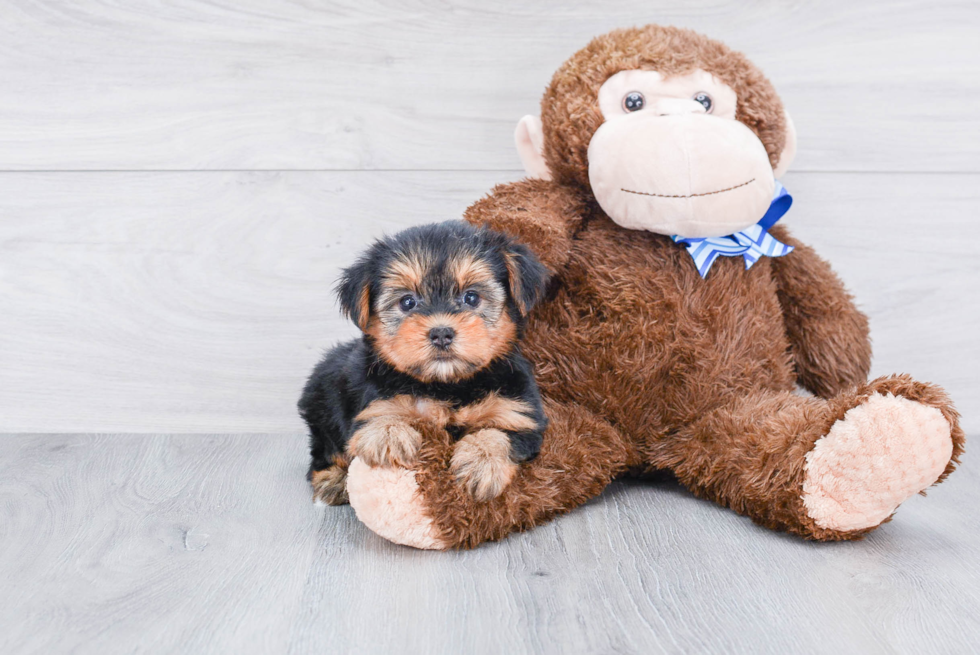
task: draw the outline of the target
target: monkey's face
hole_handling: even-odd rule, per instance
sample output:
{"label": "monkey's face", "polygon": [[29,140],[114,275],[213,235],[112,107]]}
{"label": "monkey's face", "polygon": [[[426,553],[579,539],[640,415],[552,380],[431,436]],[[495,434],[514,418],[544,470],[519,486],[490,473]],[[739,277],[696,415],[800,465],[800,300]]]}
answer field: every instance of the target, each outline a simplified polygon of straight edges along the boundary
{"label": "monkey's face", "polygon": [[725,236],[753,225],[766,213],[774,193],[774,176],[767,151],[757,136],[747,127],[735,119],[737,99],[734,90],[701,70],[668,78],[653,70],[625,70],[611,77],[599,88],[598,103],[605,121],[593,135],[588,147],[589,179],[596,200],[609,217],[624,227],[687,237]]}
{"label": "monkey's face", "polygon": [[437,253],[421,251],[407,254],[390,262],[384,271],[376,304],[376,318],[367,328],[380,355],[397,369],[423,381],[450,382],[468,377],[511,349],[516,337],[516,326],[507,309],[507,291],[490,262],[473,254],[455,253],[448,257],[440,257]]}

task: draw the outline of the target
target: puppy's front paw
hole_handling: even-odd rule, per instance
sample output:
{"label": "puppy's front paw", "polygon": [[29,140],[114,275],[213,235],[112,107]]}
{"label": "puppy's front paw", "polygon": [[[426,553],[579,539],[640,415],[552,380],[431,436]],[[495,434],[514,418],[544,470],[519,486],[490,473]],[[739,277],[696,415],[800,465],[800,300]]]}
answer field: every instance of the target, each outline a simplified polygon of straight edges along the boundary
{"label": "puppy's front paw", "polygon": [[511,483],[519,468],[510,458],[510,440],[504,432],[496,429],[483,429],[466,436],[458,442],[451,460],[450,469],[457,479],[477,501],[483,502],[495,498]]}
{"label": "puppy's front paw", "polygon": [[369,421],[352,435],[347,447],[348,454],[352,457],[358,457],[371,466],[393,466],[408,468],[415,462],[422,437],[417,430],[400,419],[387,417],[379,417]]}

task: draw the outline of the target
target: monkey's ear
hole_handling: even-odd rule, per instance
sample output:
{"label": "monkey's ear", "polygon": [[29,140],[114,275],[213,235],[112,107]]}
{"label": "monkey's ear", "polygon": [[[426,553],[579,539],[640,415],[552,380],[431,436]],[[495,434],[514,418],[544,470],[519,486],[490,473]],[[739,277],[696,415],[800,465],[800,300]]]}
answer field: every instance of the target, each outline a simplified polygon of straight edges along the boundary
{"label": "monkey's ear", "polygon": [[526,246],[516,243],[512,243],[507,248],[504,254],[504,259],[507,270],[509,290],[518,310],[523,317],[530,311],[544,295],[549,277],[547,269]]}
{"label": "monkey's ear", "polygon": [[544,140],[541,119],[537,116],[527,115],[520,120],[515,131],[515,142],[520,158],[528,177],[537,179],[550,180],[551,176],[543,155]]}
{"label": "monkey's ear", "polygon": [[361,259],[350,267],[344,270],[336,289],[337,294],[343,314],[354,322],[362,331],[366,330],[370,316],[370,292],[371,268],[369,260]]}
{"label": "monkey's ear", "polygon": [[796,154],[797,142],[795,127],[789,113],[784,108],[786,138],[785,143],[778,162],[774,170],[774,177],[778,179],[787,172]]}

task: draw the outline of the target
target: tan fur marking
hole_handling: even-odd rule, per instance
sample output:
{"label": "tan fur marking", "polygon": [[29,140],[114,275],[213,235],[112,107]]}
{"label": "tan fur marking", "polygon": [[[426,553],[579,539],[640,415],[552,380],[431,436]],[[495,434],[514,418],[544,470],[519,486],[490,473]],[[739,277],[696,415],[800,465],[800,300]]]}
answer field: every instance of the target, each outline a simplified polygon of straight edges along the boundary
{"label": "tan fur marking", "polygon": [[422,421],[441,427],[449,423],[450,419],[450,411],[448,402],[425,398],[419,398],[402,394],[389,399],[376,400],[358,414],[355,420],[360,421],[368,421],[379,418],[400,419],[407,423]]}
{"label": "tan fur marking", "polygon": [[371,311],[370,302],[370,292],[369,288],[366,284],[361,292],[358,302],[358,316],[357,325],[362,331],[367,329],[370,318]]}
{"label": "tan fur marking", "polygon": [[475,314],[462,314],[457,316],[451,325],[456,330],[456,337],[454,341],[454,350],[461,358],[481,366],[490,360],[491,356],[490,350],[492,341],[489,327],[482,317]]}
{"label": "tan fur marking", "polygon": [[465,256],[453,261],[450,266],[450,270],[451,274],[456,281],[458,289],[462,291],[474,285],[494,283],[494,276],[492,270],[486,261],[472,256]]}
{"label": "tan fur marking", "polygon": [[426,317],[419,315],[413,315],[405,318],[399,326],[396,333],[389,336],[380,329],[375,333],[378,349],[381,355],[397,369],[410,373],[416,368],[424,364],[429,358],[431,354],[431,344],[427,334],[430,329],[429,322]]}
{"label": "tan fur marking", "polygon": [[370,466],[399,466],[408,468],[415,462],[421,441],[421,437],[418,431],[400,418],[387,416],[380,416],[369,421],[353,434],[347,446],[347,452],[352,457],[359,457]]}
{"label": "tan fur marking", "polygon": [[508,278],[511,295],[518,309],[522,315],[527,314],[528,308],[522,300],[522,289],[518,266],[514,255],[509,253],[504,256],[505,265],[508,273]]}
{"label": "tan fur marking", "polygon": [[335,465],[323,470],[313,472],[311,479],[311,485],[313,489],[313,496],[314,502],[318,501],[330,505],[342,505],[348,503],[346,484],[347,473],[346,468]]}
{"label": "tan fur marking", "polygon": [[477,501],[484,502],[496,497],[513,481],[519,466],[510,459],[510,443],[506,434],[496,429],[485,429],[467,435],[457,443],[451,460],[450,469],[458,481]]}
{"label": "tan fur marking", "polygon": [[532,430],[537,427],[536,421],[529,415],[533,413],[533,408],[528,404],[522,401],[502,397],[495,393],[491,393],[479,402],[461,408],[454,414],[452,422],[457,425],[463,426],[471,430],[483,428],[495,428],[499,430],[515,431]]}
{"label": "tan fur marking", "polygon": [[397,259],[391,263],[384,277],[387,286],[391,287],[416,291],[420,290],[422,281],[426,272],[426,267],[424,262],[415,258],[410,259]]}
{"label": "tan fur marking", "polygon": [[[396,368],[426,382],[435,380],[450,381],[465,379],[484,367],[494,358],[509,351],[516,338],[516,327],[508,315],[504,314],[491,326],[478,314],[439,315],[428,316],[416,315],[409,316],[400,324],[395,335],[388,335],[376,321],[372,321],[365,331],[374,338],[377,349],[382,358]],[[428,336],[429,330],[439,325],[448,325],[456,330],[457,338],[449,352],[454,357],[449,359],[437,359]]]}
{"label": "tan fur marking", "polygon": [[492,358],[510,351],[517,339],[517,331],[516,326],[510,316],[504,313],[492,327],[488,328],[489,337],[490,339],[487,351],[488,355],[487,362]]}
{"label": "tan fur marking", "polygon": [[507,352],[511,349],[516,338],[516,327],[510,317],[505,313],[492,325],[487,323],[477,315],[462,315],[453,325],[457,333],[457,352],[461,358],[473,364],[478,368],[484,367],[493,359]]}

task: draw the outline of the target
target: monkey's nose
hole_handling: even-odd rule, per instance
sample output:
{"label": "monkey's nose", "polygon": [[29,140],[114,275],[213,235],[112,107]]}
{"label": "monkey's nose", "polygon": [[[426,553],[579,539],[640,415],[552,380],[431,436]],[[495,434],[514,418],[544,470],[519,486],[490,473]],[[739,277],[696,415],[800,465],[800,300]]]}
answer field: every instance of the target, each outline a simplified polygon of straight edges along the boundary
{"label": "monkey's nose", "polygon": [[434,346],[440,349],[447,349],[452,343],[456,333],[454,329],[450,327],[443,326],[441,327],[432,328],[429,332],[429,336],[430,340]]}
{"label": "monkey's nose", "polygon": [[660,99],[651,107],[657,116],[666,116],[687,114],[691,113],[700,114],[706,113],[706,109],[701,103],[691,99],[669,98]]}

